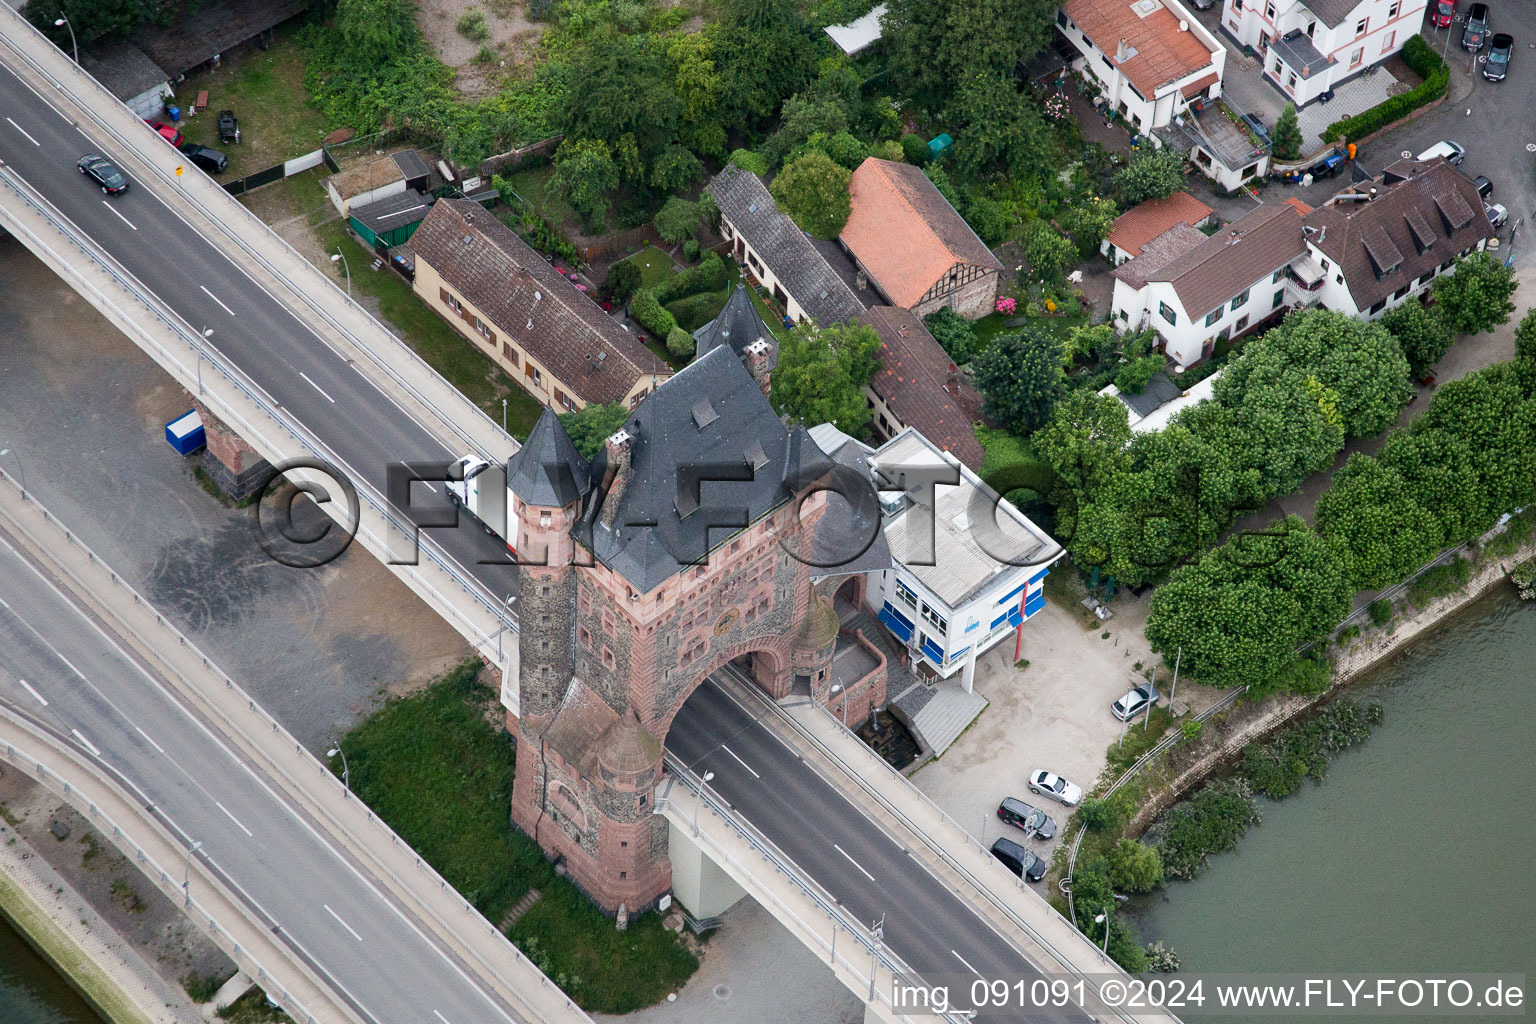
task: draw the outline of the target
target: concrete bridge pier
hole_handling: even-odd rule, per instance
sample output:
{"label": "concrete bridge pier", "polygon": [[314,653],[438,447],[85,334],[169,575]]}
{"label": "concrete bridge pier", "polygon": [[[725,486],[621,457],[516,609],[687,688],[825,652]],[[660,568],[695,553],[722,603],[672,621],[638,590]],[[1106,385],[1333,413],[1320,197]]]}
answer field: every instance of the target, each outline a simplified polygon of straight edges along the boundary
{"label": "concrete bridge pier", "polygon": [[684,906],[693,917],[702,919],[719,916],[745,896],[747,892],[703,851],[689,828],[669,821],[668,854],[672,870],[672,891],[675,899]]}

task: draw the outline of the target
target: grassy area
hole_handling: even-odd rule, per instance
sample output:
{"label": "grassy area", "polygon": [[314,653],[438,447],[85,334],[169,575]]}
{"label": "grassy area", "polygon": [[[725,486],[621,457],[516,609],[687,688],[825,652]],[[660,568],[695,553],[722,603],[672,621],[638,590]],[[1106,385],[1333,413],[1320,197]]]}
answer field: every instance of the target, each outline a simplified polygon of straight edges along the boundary
{"label": "grassy area", "polygon": [[622,933],[568,880],[556,874],[535,842],[511,826],[509,812],[515,762],[513,746],[487,716],[497,711],[494,692],[478,682],[479,663],[469,662],[421,693],[391,702],[344,737],[354,791],[491,921],[496,921],[532,886],[543,896],[508,932],[511,939],[586,1010],[618,1014],[658,1002],[684,982],[697,967],[697,960],[662,925],[656,912],[634,919]]}
{"label": "grassy area", "polygon": [[984,350],[998,337],[1004,334],[1022,331],[1028,327],[1046,331],[1064,340],[1068,338],[1072,331],[1088,322],[1088,314],[1034,317],[1021,326],[1008,326],[1007,320],[1018,319],[1021,314],[1010,316],[994,313],[974,321],[973,326],[980,346]]}
{"label": "grassy area", "polygon": [[977,440],[982,445],[985,455],[980,475],[987,479],[1006,468],[1038,461],[1027,440],[1020,438],[1001,429],[994,429],[978,424],[974,429]]}
{"label": "grassy area", "polygon": [[534,211],[557,227],[575,223],[579,220],[573,209],[562,199],[551,194],[548,189],[548,182],[554,168],[546,164],[515,172],[506,178],[514,190]]}
{"label": "grassy area", "polygon": [[676,275],[671,257],[653,246],[645,245],[638,251],[621,262],[633,262],[641,271],[641,288],[652,288],[663,283]]}
{"label": "grassy area", "polygon": [[[200,89],[209,91],[209,107],[183,120],[182,131],[189,141],[208,145],[227,154],[230,166],[220,180],[231,180],[316,149],[325,133],[326,122],[322,114],[308,104],[308,95],[303,86],[305,55],[291,33],[282,32],[270,50],[254,49],[222,63],[220,67],[196,73],[177,86],[178,99],[172,101],[186,111]],[[240,121],[241,142],[224,144],[217,137],[217,113],[223,109],[233,109]]]}
{"label": "grassy area", "polygon": [[286,1014],[270,1005],[266,995],[260,988],[254,988],[227,1006],[216,1010],[216,1017],[234,1024],[293,1024],[292,1019]]}
{"label": "grassy area", "polygon": [[[353,265],[352,288],[377,300],[382,317],[404,334],[406,343],[450,383],[499,423],[502,398],[508,399],[507,426],[511,435],[524,440],[543,408],[539,402],[511,380],[493,360],[441,318],[417,296],[405,281],[389,270],[368,270],[368,258],[338,219],[315,227],[316,236],[328,252],[340,246]],[[339,265],[332,270],[344,278]]]}

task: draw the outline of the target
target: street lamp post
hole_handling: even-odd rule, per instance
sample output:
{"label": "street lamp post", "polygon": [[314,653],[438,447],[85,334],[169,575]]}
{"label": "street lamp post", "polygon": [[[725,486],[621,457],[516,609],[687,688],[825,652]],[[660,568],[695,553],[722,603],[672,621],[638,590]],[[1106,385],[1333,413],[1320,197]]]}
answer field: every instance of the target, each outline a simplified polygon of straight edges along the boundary
{"label": "street lamp post", "polygon": [[335,254],[330,257],[332,263],[340,262],[344,269],[346,276],[348,297],[351,298],[351,283],[350,268],[340,247],[338,246]]}
{"label": "street lamp post", "polygon": [[183,909],[190,909],[190,891],[189,887],[190,875],[190,861],[193,854],[202,848],[203,844],[200,840],[191,844],[187,850],[184,868],[184,878],[183,885],[185,901]]}
{"label": "street lamp post", "polygon": [[1109,935],[1110,927],[1109,906],[1106,905],[1103,913],[1096,915],[1094,919],[1095,923],[1104,923],[1103,953],[1107,958],[1107,942]]}
{"label": "street lamp post", "polygon": [[699,808],[704,799],[704,787],[715,777],[713,772],[707,770],[702,777],[701,784],[699,788],[693,816],[692,828],[695,838],[699,835],[698,827],[697,823]]}
{"label": "street lamp post", "polygon": [[885,915],[884,912],[871,929],[872,944],[871,951],[872,958],[871,962],[870,985],[869,996],[867,1002],[873,1004],[875,999],[876,979],[876,973],[879,954],[882,947],[883,929]]}
{"label": "street lamp post", "polygon": [[505,434],[507,431],[508,405],[508,399],[504,398],[501,401],[503,412],[503,430]]}
{"label": "street lamp post", "polygon": [[[847,709],[847,696],[845,692],[841,706],[841,712],[842,724],[847,727],[846,715]],[[834,697],[839,693],[844,691],[844,686],[840,683],[834,683],[829,692],[829,697]]]}
{"label": "street lamp post", "polygon": [[61,11],[61,15],[54,23],[55,27],[68,27],[71,40],[75,64],[79,64],[78,44],[73,29],[72,25],[65,14]]}
{"label": "street lamp post", "polygon": [[10,448],[0,449],[0,457],[12,454],[15,458],[18,466],[21,491],[23,500],[26,500],[26,488],[24,468],[24,464],[21,459],[19,452]]}
{"label": "street lamp post", "polygon": [[[201,378],[201,361],[202,351],[200,345],[196,351],[197,361],[197,370],[196,372],[199,396],[203,395],[203,388]],[[201,330],[201,337],[206,340],[212,337],[214,333],[213,329],[205,327]]]}
{"label": "street lamp post", "polygon": [[345,755],[338,743],[335,746],[327,751],[327,757],[333,757],[340,756],[343,763],[343,771],[342,778],[345,789],[350,796],[349,769]]}

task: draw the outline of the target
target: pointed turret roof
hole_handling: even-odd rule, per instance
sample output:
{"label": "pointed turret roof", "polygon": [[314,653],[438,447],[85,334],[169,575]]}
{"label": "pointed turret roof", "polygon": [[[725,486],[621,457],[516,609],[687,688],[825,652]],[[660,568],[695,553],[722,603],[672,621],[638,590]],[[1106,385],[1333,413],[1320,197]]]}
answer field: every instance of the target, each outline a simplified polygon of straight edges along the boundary
{"label": "pointed turret roof", "polygon": [[662,752],[662,744],[642,726],[632,705],[622,716],[607,729],[599,741],[597,758],[600,766],[615,775],[638,776],[654,771]]}
{"label": "pointed turret roof", "polygon": [[768,365],[770,371],[777,366],[779,343],[758,313],[745,286],[738,283],[717,317],[694,332],[696,343],[696,358],[702,357],[714,348],[723,345],[729,345],[738,358],[743,358],[746,347],[758,340],[765,340],[771,347]]}
{"label": "pointed turret roof", "polygon": [[562,507],[585,495],[590,487],[590,471],[588,462],[580,454],[551,407],[546,406],[524,444],[507,464],[507,485],[523,502],[537,506]]}

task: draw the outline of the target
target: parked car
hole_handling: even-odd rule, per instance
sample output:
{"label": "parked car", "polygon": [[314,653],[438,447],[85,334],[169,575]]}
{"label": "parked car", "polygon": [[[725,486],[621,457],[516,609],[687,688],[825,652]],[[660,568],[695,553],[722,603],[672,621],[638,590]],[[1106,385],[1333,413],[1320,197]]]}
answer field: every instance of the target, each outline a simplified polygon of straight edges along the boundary
{"label": "parked car", "polygon": [[1431,23],[1436,28],[1449,28],[1455,18],[1457,4],[1455,0],[1436,0],[1430,16]]}
{"label": "parked car", "polygon": [[221,174],[227,169],[228,159],[222,152],[205,146],[188,142],[180,147],[181,152],[188,157],[192,163],[210,174]]}
{"label": "parked car", "polygon": [[1045,840],[1053,838],[1057,831],[1056,823],[1042,810],[1035,808],[1021,800],[1011,797],[1003,799],[998,808],[997,815],[1002,821],[1027,832],[1031,832],[1039,838]]}
{"label": "parked car", "polygon": [[160,122],[152,122],[145,118],[145,123],[149,126],[168,142],[174,146],[180,147],[184,141],[183,135],[173,126]]}
{"label": "parked car", "polygon": [[1478,52],[1487,44],[1489,29],[1489,6],[1485,3],[1474,3],[1469,9],[1462,40],[1462,46],[1472,52]]}
{"label": "parked car", "polygon": [[1190,0],[1190,6],[1200,10],[1209,10],[1214,4],[1214,0]]}
{"label": "parked car", "polygon": [[1138,684],[1112,703],[1111,709],[1116,718],[1126,721],[1150,710],[1161,696],[1151,682]]}
{"label": "parked car", "polygon": [[109,161],[99,155],[89,154],[82,157],[77,164],[79,171],[97,184],[106,195],[117,195],[127,192],[130,186],[125,176]]}
{"label": "parked car", "polygon": [[1067,806],[1076,806],[1082,798],[1082,789],[1063,778],[1048,771],[1037,769],[1031,771],[1028,777],[1028,787],[1032,793],[1039,795],[1044,794]]}
{"label": "parked car", "polygon": [[1496,229],[1506,225],[1509,216],[1507,208],[1497,203],[1485,204],[1485,212],[1489,219],[1491,226]]}
{"label": "parked car", "polygon": [[1453,165],[1460,165],[1465,158],[1465,149],[1459,143],[1444,140],[1437,143],[1419,154],[1415,159],[1420,162],[1428,162],[1438,158],[1443,158]]}
{"label": "parked car", "polygon": [[1474,178],[1474,183],[1480,198],[1485,201],[1489,200],[1493,191],[1493,186],[1489,178],[1479,175]]}
{"label": "parked car", "polygon": [[225,144],[237,143],[240,139],[240,131],[237,118],[233,111],[228,109],[218,112],[218,133],[220,141]]}
{"label": "parked car", "polygon": [[991,854],[1013,873],[1032,882],[1038,882],[1047,871],[1047,863],[1035,854],[1017,843],[1005,838],[998,838],[991,847]]}
{"label": "parked car", "polygon": [[1492,36],[1490,49],[1483,67],[1482,75],[1488,81],[1502,81],[1507,75],[1512,55],[1514,40],[1510,33],[1498,33]]}

